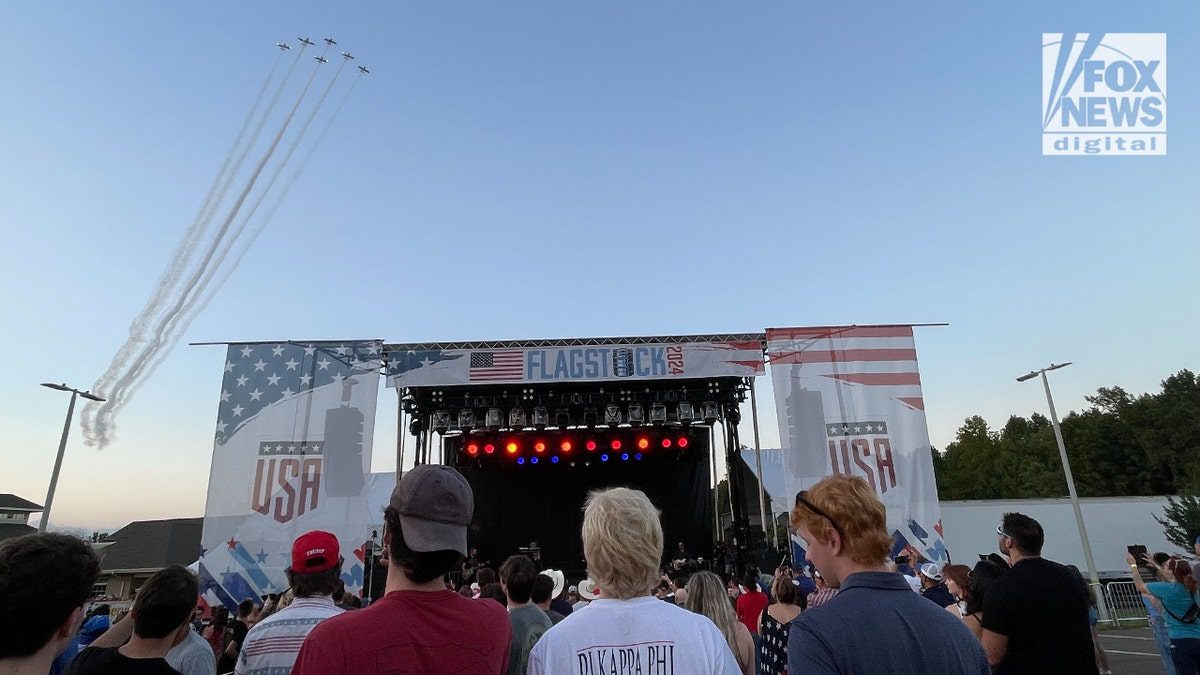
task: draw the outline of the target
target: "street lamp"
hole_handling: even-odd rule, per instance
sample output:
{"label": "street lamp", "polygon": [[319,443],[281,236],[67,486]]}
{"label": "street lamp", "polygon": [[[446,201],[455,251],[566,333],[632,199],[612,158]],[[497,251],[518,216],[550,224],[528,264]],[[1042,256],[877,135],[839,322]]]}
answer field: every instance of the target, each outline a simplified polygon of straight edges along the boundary
{"label": "street lamp", "polygon": [[1102,619],[1107,620],[1107,611],[1100,589],[1100,584],[1088,535],[1082,514],[1074,480],[1046,373],[1071,365],[1071,361],[1059,364],[1052,364],[1045,368],[1030,372],[1017,378],[1017,382],[1024,382],[1040,376],[1043,383],[1055,436],[1079,533],[1091,582],[1098,600],[1097,606]]}
{"label": "street lamp", "polygon": [[66,445],[70,426],[77,397],[81,396],[92,401],[102,402],[106,399],[86,391],[81,391],[63,384],[42,383],[42,386],[60,391],[68,391],[72,393],[65,421],[46,499],[42,512],[42,516],[39,525],[39,532],[45,532],[47,527],[50,513]]}

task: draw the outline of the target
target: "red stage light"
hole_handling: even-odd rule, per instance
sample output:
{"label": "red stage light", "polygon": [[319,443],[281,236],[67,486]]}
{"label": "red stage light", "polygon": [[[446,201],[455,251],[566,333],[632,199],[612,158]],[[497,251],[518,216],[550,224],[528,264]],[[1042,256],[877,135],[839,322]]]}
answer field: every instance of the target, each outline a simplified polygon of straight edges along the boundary
{"label": "red stage light", "polygon": [[539,453],[543,453],[546,449],[546,445],[543,441],[539,441],[534,444],[534,448],[535,452]]}
{"label": "red stage light", "polygon": [[665,448],[669,448],[672,446],[672,442],[670,438],[663,438],[661,442],[662,447]]}
{"label": "red stage light", "polygon": [[467,445],[466,449],[469,455],[474,456],[478,455],[480,449],[478,443],[471,443]]}
{"label": "red stage light", "polygon": [[489,443],[484,446],[484,452],[487,454],[494,454],[495,450],[495,445]]}
{"label": "red stage light", "polygon": [[648,439],[644,437],[638,439],[637,443],[637,447],[642,450],[645,450],[649,448],[650,443]]}
{"label": "red stage light", "polygon": [[597,447],[596,441],[590,439],[586,442],[585,446],[588,451],[595,451]]}
{"label": "red stage light", "polygon": [[519,448],[518,444],[513,441],[509,441],[506,446],[506,452],[509,454],[515,454],[518,452]]}
{"label": "red stage light", "polygon": [[563,440],[560,445],[560,449],[562,453],[569,453],[573,447],[571,441],[567,440]]}
{"label": "red stage light", "polygon": [[622,446],[621,440],[617,439],[612,439],[610,443],[611,450],[620,450]]}
{"label": "red stage light", "polygon": [[678,447],[682,448],[686,448],[688,444],[688,439],[685,437],[680,437],[677,442]]}

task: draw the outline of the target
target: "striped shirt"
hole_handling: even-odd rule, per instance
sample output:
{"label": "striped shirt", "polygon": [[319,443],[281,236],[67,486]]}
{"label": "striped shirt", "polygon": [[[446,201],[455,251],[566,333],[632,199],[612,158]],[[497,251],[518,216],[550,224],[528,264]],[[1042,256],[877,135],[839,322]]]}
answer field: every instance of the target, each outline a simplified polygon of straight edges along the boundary
{"label": "striped shirt", "polygon": [[838,593],[838,589],[829,587],[821,589],[809,594],[807,603],[809,608],[816,607],[826,603]]}
{"label": "striped shirt", "polygon": [[240,651],[234,672],[238,675],[287,675],[291,670],[304,639],[319,622],[342,613],[329,596],[314,596],[294,600],[289,606],[270,615],[251,628]]}

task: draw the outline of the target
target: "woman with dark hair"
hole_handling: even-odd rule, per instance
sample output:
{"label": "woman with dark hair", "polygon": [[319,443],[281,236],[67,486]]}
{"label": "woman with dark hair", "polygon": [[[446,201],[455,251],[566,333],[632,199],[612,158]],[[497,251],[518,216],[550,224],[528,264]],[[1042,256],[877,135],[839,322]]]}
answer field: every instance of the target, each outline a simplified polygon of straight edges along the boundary
{"label": "woman with dark hair", "polygon": [[[1172,656],[1178,675],[1197,675],[1200,671],[1200,602],[1196,580],[1187,561],[1176,558],[1169,559],[1164,567],[1175,580],[1170,582],[1145,582],[1138,567],[1138,562],[1131,553],[1126,553],[1126,559],[1131,568],[1133,582],[1140,593],[1157,598],[1163,606],[1171,645]],[[1152,564],[1146,560],[1142,560],[1142,564]]]}
{"label": "woman with dark hair", "polygon": [[982,641],[982,613],[985,597],[989,589],[1001,575],[1009,569],[1008,563],[1000,556],[994,553],[987,556],[982,556],[970,574],[970,593],[964,611],[963,621],[976,637]]}
{"label": "woman with dark hair", "polygon": [[760,675],[786,675],[787,671],[788,641],[791,621],[802,612],[804,600],[793,580],[791,569],[787,567],[782,567],[777,570],[771,589],[772,595],[776,602],[765,608],[760,615],[758,621],[759,633],[761,637],[759,651]]}
{"label": "woman with dark hair", "polygon": [[225,650],[225,636],[229,621],[229,610],[221,604],[213,608],[211,624],[205,628],[202,635],[210,644],[214,653],[214,659],[219,659]]}
{"label": "woman with dark hair", "polygon": [[947,589],[957,602],[946,607],[947,611],[962,619],[966,618],[966,608],[971,596],[971,578],[970,568],[964,565],[952,564],[943,568],[942,573],[946,583]]}

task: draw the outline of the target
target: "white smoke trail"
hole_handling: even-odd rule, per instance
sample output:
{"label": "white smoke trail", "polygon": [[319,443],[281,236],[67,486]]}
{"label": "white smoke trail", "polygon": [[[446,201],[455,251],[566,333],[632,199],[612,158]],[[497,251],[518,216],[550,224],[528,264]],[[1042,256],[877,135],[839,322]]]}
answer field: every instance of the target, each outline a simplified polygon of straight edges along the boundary
{"label": "white smoke trail", "polygon": [[[277,56],[261,86],[249,111],[238,132],[235,142],[226,155],[201,207],[185,232],[145,306],[131,324],[128,337],[111,362],[109,367],[93,385],[93,391],[105,392],[125,369],[136,349],[148,339],[147,332],[156,316],[166,304],[183,274],[189,266],[198,244],[211,219],[212,212],[219,200],[216,196],[248,127],[262,101],[264,95],[283,57],[282,50]],[[81,414],[81,422],[86,434],[92,425],[94,407],[85,406]],[[290,70],[281,85],[281,89],[290,75]]]}
{"label": "white smoke trail", "polygon": [[[128,389],[125,401],[130,400],[133,396],[170,354],[170,349],[177,343],[196,316],[204,310],[240,263],[245,254],[271,219],[303,169],[311,159],[317,146],[324,137],[357,83],[356,79],[310,149],[277,196],[265,217],[258,222],[232,263],[227,266],[223,264],[229,252],[238,242],[259,207],[268,195],[288,164],[337,81],[345,64],[344,60],[297,132],[283,157],[276,166],[267,183],[244,216],[225,238],[219,251],[206,270],[202,279],[182,313],[173,318],[165,331],[168,348],[160,350],[151,363]],[[205,292],[219,272],[220,277],[211,291]],[[123,407],[123,403],[113,407],[112,414],[118,414]]]}
{"label": "white smoke trail", "polygon": [[84,427],[85,442],[103,447],[110,442],[113,429],[113,411],[127,402],[129,385],[140,376],[142,371],[159,350],[166,347],[164,330],[190,300],[191,295],[203,273],[207,268],[216,251],[216,247],[225,236],[262,171],[282,139],[318,72],[320,68],[315,68],[309,78],[274,139],[246,183],[196,269],[192,273],[173,304],[157,322],[154,333],[129,366],[107,390],[101,390],[108,400],[102,403],[90,402],[85,408],[91,425]]}

